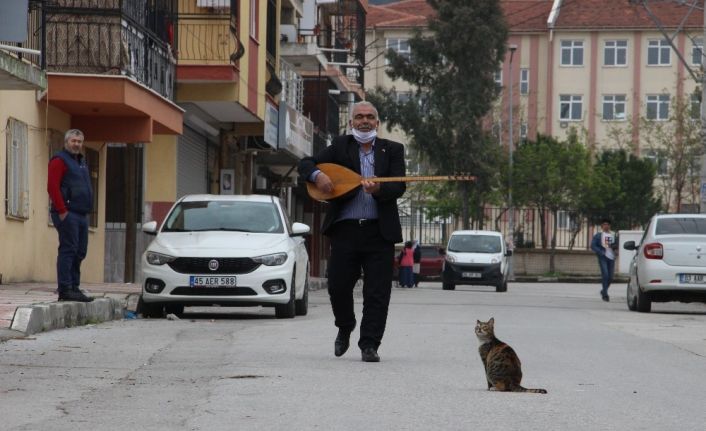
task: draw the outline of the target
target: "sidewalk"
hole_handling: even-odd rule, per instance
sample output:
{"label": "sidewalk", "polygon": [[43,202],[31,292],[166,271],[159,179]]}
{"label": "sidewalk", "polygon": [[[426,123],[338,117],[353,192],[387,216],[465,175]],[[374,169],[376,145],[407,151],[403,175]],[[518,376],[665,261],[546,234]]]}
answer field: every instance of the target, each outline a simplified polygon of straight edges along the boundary
{"label": "sidewalk", "polygon": [[88,294],[96,299],[91,303],[84,304],[73,302],[58,302],[54,283],[14,283],[0,285],[0,340],[29,335],[33,333],[103,321],[123,318],[124,310],[129,309],[134,311],[141,288],[136,284],[110,283],[88,283],[81,286]]}

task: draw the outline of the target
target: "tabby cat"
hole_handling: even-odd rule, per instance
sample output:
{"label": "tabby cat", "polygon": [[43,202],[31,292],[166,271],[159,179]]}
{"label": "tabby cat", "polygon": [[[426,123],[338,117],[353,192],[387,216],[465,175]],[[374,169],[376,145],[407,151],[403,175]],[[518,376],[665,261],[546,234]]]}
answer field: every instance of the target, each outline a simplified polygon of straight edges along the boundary
{"label": "tabby cat", "polygon": [[485,368],[488,390],[539,393],[545,394],[548,392],[544,389],[528,389],[521,386],[520,383],[522,378],[521,363],[515,351],[507,344],[496,338],[494,332],[494,317],[487,322],[482,322],[478,320],[475,331],[480,343],[479,350],[480,355]]}

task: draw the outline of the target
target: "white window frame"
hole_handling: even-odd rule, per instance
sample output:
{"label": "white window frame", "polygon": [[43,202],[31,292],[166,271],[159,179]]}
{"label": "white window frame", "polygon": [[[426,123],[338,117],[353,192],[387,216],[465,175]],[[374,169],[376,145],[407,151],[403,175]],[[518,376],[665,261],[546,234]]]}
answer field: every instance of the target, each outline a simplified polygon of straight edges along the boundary
{"label": "white window frame", "polygon": [[520,123],[520,131],[519,135],[520,139],[520,142],[524,142],[523,143],[527,141],[528,133],[528,123],[524,121]]}
{"label": "white window frame", "polygon": [[521,68],[520,71],[520,93],[521,95],[525,95],[529,94],[529,84],[530,70],[527,68]]}
{"label": "white window frame", "polygon": [[250,3],[250,26],[249,33],[250,37],[257,41],[258,39],[258,15],[257,11],[258,5],[258,0],[250,0],[249,5]]}
{"label": "white window frame", "polygon": [[[559,105],[559,117],[560,121],[583,121],[583,95],[575,95],[563,94],[558,97],[560,98]],[[568,116],[563,115],[565,106],[568,106]],[[579,117],[575,118],[576,111],[579,113]]]}
{"label": "white window frame", "polygon": [[[669,94],[654,94],[646,96],[646,111],[645,115],[648,120],[653,121],[668,121],[669,119],[670,102],[671,102]],[[650,106],[654,104],[654,118],[650,118]],[[666,115],[663,115],[662,108],[666,106]]]}
{"label": "white window frame", "polygon": [[660,177],[666,177],[669,173],[669,160],[663,157],[657,152],[653,150],[646,150],[644,153],[643,158],[653,161],[655,165],[656,169],[656,175]]}
{"label": "white window frame", "polygon": [[[603,65],[607,67],[627,67],[628,57],[627,47],[628,42],[627,40],[606,40],[604,43],[604,54]],[[607,55],[611,50],[613,53],[613,64],[609,64],[607,60]],[[624,55],[624,59],[622,63],[619,62],[619,56],[618,54],[622,51]]]}
{"label": "white window frame", "polygon": [[404,103],[408,102],[411,98],[412,96],[412,92],[410,91],[395,91],[395,101],[398,103]]}
{"label": "white window frame", "polygon": [[[610,94],[606,95],[603,95],[603,99],[602,120],[605,121],[615,122],[620,121],[626,121],[627,98],[625,94]],[[612,106],[612,115],[609,119],[606,114],[607,114],[606,105]],[[616,114],[621,110],[617,108],[621,106],[622,117]]]}
{"label": "white window frame", "polygon": [[691,61],[692,65],[696,66],[702,64],[703,46],[703,38],[693,38]]}
{"label": "white window frame", "polygon": [[[387,38],[386,41],[386,50],[392,49],[394,51],[399,55],[403,56],[410,62],[412,58],[411,53],[411,48],[409,44],[409,39],[403,38]],[[402,49],[402,45],[404,42],[406,45],[406,49]],[[388,60],[386,60],[386,64],[390,64]]]}
{"label": "white window frame", "polygon": [[[647,50],[647,66],[671,66],[671,47],[668,41],[664,39],[658,39],[656,40],[649,40]],[[650,63],[650,52],[656,50],[657,50],[657,63]],[[666,62],[665,59],[665,55],[666,57]]]}
{"label": "white window frame", "polygon": [[29,187],[29,157],[28,124],[13,118],[8,118],[6,129],[6,156],[7,166],[6,201],[5,212],[8,217],[26,220],[29,219],[30,192]]}
{"label": "white window frame", "polygon": [[493,77],[496,85],[499,89],[503,87],[503,76],[502,65],[501,68],[497,69],[494,73]]}
{"label": "white window frame", "polygon": [[690,119],[695,121],[699,121],[701,117],[701,94],[695,93],[690,94]]}
{"label": "white window frame", "polygon": [[570,230],[573,224],[573,220],[569,211],[563,210],[558,210],[557,213],[557,229]]}
{"label": "white window frame", "polygon": [[[561,40],[560,45],[560,65],[566,67],[582,67],[584,64],[585,55],[584,57],[584,42],[581,40]],[[564,63],[564,52],[569,52],[569,58],[568,63]],[[580,52],[581,61],[578,64],[576,59],[578,52]]]}

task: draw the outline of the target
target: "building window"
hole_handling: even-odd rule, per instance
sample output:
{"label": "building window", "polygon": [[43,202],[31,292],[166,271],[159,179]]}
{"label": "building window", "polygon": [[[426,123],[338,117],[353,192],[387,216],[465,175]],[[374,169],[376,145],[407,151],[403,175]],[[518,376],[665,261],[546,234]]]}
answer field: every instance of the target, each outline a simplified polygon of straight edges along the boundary
{"label": "building window", "polygon": [[520,127],[520,142],[523,143],[527,142],[528,130],[528,124],[525,122],[521,122]]}
{"label": "building window", "polygon": [[663,66],[671,64],[670,53],[671,55],[671,48],[667,40],[650,40],[648,43],[648,65],[656,65]]}
{"label": "building window", "polygon": [[565,121],[578,121],[582,119],[582,95],[560,95],[560,120]]}
{"label": "building window", "polygon": [[258,39],[258,0],[250,0],[250,37],[256,40]]}
{"label": "building window", "polygon": [[695,93],[690,95],[690,118],[694,120],[699,120],[701,117],[701,94]]}
{"label": "building window", "polygon": [[577,227],[573,218],[570,212],[563,210],[559,210],[557,213],[557,228],[560,229],[566,229],[564,230],[571,229]]}
{"label": "building window", "polygon": [[502,128],[502,123],[499,121],[497,121],[493,123],[492,130],[492,135],[497,139],[500,144],[501,140]]}
{"label": "building window", "polygon": [[626,95],[603,95],[603,120],[610,121],[624,121],[626,118],[625,110],[626,106]]}
{"label": "building window", "polygon": [[646,116],[648,120],[655,120],[664,121],[669,119],[669,112],[670,96],[667,94],[660,95],[647,95],[647,107]]}
{"label": "building window", "polygon": [[411,92],[409,91],[402,91],[400,92],[395,92],[395,96],[397,104],[404,104],[408,102],[411,98]]}
{"label": "building window", "polygon": [[702,65],[703,47],[703,38],[697,38],[693,40],[692,51],[692,62],[691,60],[692,65]]}
{"label": "building window", "polygon": [[573,40],[561,40],[561,65],[566,66],[583,66],[583,41]]}
{"label": "building window", "polygon": [[502,73],[502,69],[499,69],[494,72],[494,81],[496,85],[498,88],[502,88],[503,84]]}
{"label": "building window", "polygon": [[605,42],[604,51],[604,66],[623,66],[627,65],[627,40],[612,40]]}
{"label": "building window", "polygon": [[7,152],[6,203],[5,212],[7,216],[23,219],[29,219],[29,185],[28,128],[27,124],[13,118],[9,118],[7,122],[6,132]]}
{"label": "building window", "polygon": [[408,39],[386,39],[386,47],[389,51],[391,49],[399,55],[403,57],[408,61],[411,61],[411,50]]}
{"label": "building window", "polygon": [[652,150],[644,151],[644,158],[653,162],[655,166],[656,170],[656,174],[659,176],[664,176],[668,175],[668,161],[661,152],[656,151]]}
{"label": "building window", "polygon": [[529,92],[529,69],[523,67],[520,71],[520,94],[523,95],[527,95]]}

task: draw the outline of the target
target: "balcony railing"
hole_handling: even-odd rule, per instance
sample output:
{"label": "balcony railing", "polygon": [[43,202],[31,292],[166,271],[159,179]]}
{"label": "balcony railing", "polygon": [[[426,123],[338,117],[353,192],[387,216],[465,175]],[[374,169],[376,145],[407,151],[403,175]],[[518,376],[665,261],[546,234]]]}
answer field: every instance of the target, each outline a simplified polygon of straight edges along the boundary
{"label": "balcony railing", "polygon": [[[180,0],[179,5],[178,34],[178,54],[179,64],[230,64],[236,62],[242,55],[244,49],[242,44],[238,41],[236,26],[237,19],[231,8],[231,0],[213,0],[209,3],[204,1]],[[212,7],[204,7],[208,4],[215,5]]]}
{"label": "balcony railing", "polygon": [[[142,15],[138,13],[139,7],[147,8],[146,1],[110,0],[103,1],[91,0],[49,0],[45,6],[43,16],[43,31],[45,38],[43,63],[48,71],[61,72],[126,75],[131,77],[168,99],[173,99],[174,93],[175,60],[172,55],[170,44],[157,34],[163,29],[157,26],[151,29],[138,23],[156,15],[159,8]],[[160,4],[172,2],[164,0],[155,2]],[[167,25],[170,21],[164,19],[163,23]]]}

